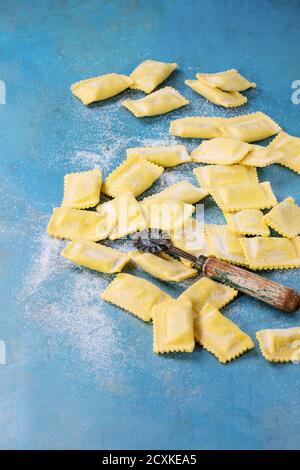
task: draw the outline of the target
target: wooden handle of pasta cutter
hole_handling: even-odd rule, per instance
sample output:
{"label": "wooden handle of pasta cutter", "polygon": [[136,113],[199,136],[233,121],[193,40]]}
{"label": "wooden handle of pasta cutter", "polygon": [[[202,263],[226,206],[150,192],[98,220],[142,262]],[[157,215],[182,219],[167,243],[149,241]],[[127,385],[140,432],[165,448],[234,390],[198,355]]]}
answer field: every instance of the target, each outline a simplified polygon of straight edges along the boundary
{"label": "wooden handle of pasta cutter", "polygon": [[203,265],[203,273],[208,277],[216,281],[234,288],[286,312],[292,312],[298,309],[300,305],[300,297],[296,290],[267,279],[262,276],[214,258],[207,258]]}

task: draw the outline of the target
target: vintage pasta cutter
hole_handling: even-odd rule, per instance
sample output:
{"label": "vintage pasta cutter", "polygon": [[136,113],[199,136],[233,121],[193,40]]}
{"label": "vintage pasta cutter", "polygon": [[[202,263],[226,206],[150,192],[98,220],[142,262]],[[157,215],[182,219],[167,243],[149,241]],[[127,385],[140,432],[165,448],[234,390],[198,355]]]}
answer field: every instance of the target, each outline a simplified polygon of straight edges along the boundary
{"label": "vintage pasta cutter", "polygon": [[203,256],[196,257],[174,246],[166,233],[160,230],[150,229],[137,232],[134,237],[134,243],[138,250],[153,253],[164,251],[174,256],[184,258],[190,261],[206,276],[216,281],[229,286],[286,312],[292,312],[298,309],[300,305],[300,295],[296,290],[280,284],[247,270],[217,259]]}

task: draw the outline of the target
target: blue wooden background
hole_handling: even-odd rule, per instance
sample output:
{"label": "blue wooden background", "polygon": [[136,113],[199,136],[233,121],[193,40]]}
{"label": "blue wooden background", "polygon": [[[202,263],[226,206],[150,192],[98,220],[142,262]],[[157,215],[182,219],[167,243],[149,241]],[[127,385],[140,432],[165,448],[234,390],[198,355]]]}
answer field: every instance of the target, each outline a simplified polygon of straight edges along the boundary
{"label": "blue wooden background", "polygon": [[[112,277],[73,267],[58,255],[65,242],[47,239],[45,230],[52,207],[61,204],[63,174],[100,165],[106,174],[124,158],[124,148],[130,146],[173,141],[167,130],[171,119],[194,114],[227,116],[258,110],[267,112],[289,133],[300,136],[299,107],[291,102],[292,82],[300,78],[299,46],[300,2],[296,1],[127,0],[82,1],[78,0],[2,0],[0,6],[0,76],[7,88],[6,105],[0,105],[1,224],[0,229],[1,308],[0,338],[7,346],[7,364],[0,366],[0,448],[66,449],[145,448],[253,449],[300,448],[299,407],[300,365],[273,365],[263,359],[257,347],[241,358],[225,366],[199,347],[193,354],[159,356],[152,354],[152,327],[114,307],[103,303],[98,295]],[[143,96],[131,90],[114,99],[86,108],[68,91],[71,83],[80,79],[108,72],[130,73],[137,64],[147,58],[178,62],[180,68],[167,81],[193,101],[190,106],[158,118],[139,120],[119,105],[125,96]],[[247,92],[249,104],[235,111],[227,111],[208,103],[183,84],[185,78],[192,78],[196,71],[218,71],[235,67],[258,84],[257,89]],[[224,309],[224,313],[254,337],[257,330],[266,327],[284,327],[300,325],[300,314],[286,315],[243,296]],[[287,169],[275,165],[259,171],[261,180],[270,180],[279,200],[291,194],[300,203],[299,176]],[[185,177],[193,179],[190,167],[184,166],[167,172],[153,190]],[[270,273],[272,278],[298,288],[300,277],[297,270]],[[222,215],[208,198],[205,202],[206,221],[222,222]],[[153,280],[175,296],[188,284],[174,286]],[[188,149],[194,148],[197,141],[188,141]]]}

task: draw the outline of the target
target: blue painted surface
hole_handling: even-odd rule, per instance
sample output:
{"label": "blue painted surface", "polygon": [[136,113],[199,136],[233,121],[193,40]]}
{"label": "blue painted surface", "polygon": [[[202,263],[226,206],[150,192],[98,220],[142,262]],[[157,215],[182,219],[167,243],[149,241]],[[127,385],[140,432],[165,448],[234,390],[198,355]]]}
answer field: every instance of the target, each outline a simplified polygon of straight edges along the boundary
{"label": "blue painted surface", "polygon": [[[170,140],[167,131],[171,119],[192,114],[231,115],[258,110],[266,111],[289,133],[300,136],[299,119],[300,106],[291,103],[291,83],[300,77],[298,54],[300,9],[298,1],[254,1],[250,2],[189,0],[141,1],[7,1],[0,4],[1,79],[7,84],[7,105],[0,105],[1,179],[1,219],[0,242],[1,296],[0,337],[7,345],[7,366],[0,366],[0,448],[81,448],[150,448],[249,449],[300,448],[299,365],[271,365],[261,357],[258,347],[227,366],[220,365],[213,356],[199,348],[191,355],[156,356],[152,352],[152,332],[150,326],[112,306],[103,304],[97,294],[111,278],[72,267],[58,256],[64,242],[49,241],[43,235],[52,207],[61,203],[63,174],[91,167],[97,160],[106,174],[123,159],[126,146],[139,144],[149,139]],[[118,105],[125,96],[140,96],[135,92],[126,92],[120,97],[86,108],[69,93],[69,85],[79,79],[112,71],[128,73],[142,60],[148,58],[179,62],[180,70],[167,80],[194,101],[189,107],[159,118],[138,120]],[[250,103],[236,111],[228,112],[207,103],[184,85],[184,79],[193,77],[196,71],[218,71],[236,66],[259,86],[248,93]],[[245,297],[236,300],[223,311],[252,336],[261,328],[299,325],[299,313],[290,317]],[[300,204],[299,175],[275,165],[259,172],[261,180],[270,180],[278,199],[292,194]],[[295,269],[271,274],[272,278],[298,288],[300,276]],[[207,221],[222,222],[222,215],[209,199],[205,203]],[[184,289],[153,281],[175,295]],[[191,174],[190,167],[173,170],[179,178]],[[196,141],[188,141],[189,150],[195,147]]]}

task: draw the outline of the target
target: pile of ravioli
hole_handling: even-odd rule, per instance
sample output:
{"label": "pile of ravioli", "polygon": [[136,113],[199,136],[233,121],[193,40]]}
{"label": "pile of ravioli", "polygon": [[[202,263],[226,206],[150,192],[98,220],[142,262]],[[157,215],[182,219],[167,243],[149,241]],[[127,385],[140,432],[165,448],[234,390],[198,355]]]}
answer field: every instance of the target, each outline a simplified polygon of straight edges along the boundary
{"label": "pile of ravioli", "polygon": [[[236,290],[207,278],[197,280],[175,299],[152,283],[140,277],[121,272],[127,263],[132,263],[153,276],[164,281],[178,282],[196,275],[197,271],[190,262],[176,259],[164,253],[157,254],[122,251],[98,242],[105,240],[116,240],[147,228],[167,230],[174,245],[196,256],[210,256],[255,270],[300,267],[300,209],[291,196],[278,202],[269,182],[259,182],[257,168],[276,163],[287,167],[300,174],[300,138],[288,135],[269,116],[260,112],[230,118],[216,117],[188,117],[171,122],[170,133],[178,137],[206,139],[189,155],[184,145],[167,145],[126,149],[126,158],[103,182],[101,169],[67,174],[64,180],[64,194],[61,206],[54,209],[48,227],[48,235],[71,241],[60,254],[75,264],[104,273],[119,273],[101,294],[102,298],[131,313],[146,322],[153,321],[153,348],[156,353],[177,352],[192,352],[197,342],[223,363],[229,362],[255,346],[252,339],[219,311],[237,296]],[[75,83],[70,89],[85,104],[111,97],[130,87],[151,94],[139,100],[125,100],[124,105],[137,117],[161,114],[178,108],[180,100],[185,100],[177,91],[169,87],[152,92],[178,65],[148,60],[139,65],[129,77],[117,74],[109,74]],[[299,360],[300,350],[300,326],[286,329],[267,329],[256,332],[263,356],[269,361],[284,362]],[[189,162],[200,163],[193,171],[199,183],[199,188],[184,180],[148,197],[140,197],[162,174],[165,168]],[[232,93],[254,86],[234,70],[212,74],[197,74],[197,80],[206,86]],[[193,216],[195,204],[210,195],[222,211],[227,224],[205,224],[204,229]],[[251,143],[276,135],[267,147]],[[240,90],[232,90],[235,79]],[[270,236],[270,228],[277,232],[278,236]],[[108,200],[99,202],[102,193]]]}

